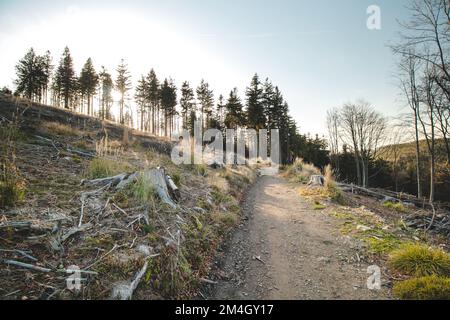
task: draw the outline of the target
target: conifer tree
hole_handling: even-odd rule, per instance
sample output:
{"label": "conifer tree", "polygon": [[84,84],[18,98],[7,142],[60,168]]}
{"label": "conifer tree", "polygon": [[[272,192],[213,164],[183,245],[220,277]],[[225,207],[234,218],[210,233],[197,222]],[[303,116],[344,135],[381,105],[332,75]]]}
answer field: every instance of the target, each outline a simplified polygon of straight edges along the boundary
{"label": "conifer tree", "polygon": [[104,66],[99,75],[100,88],[101,92],[100,107],[100,115],[101,119],[105,119],[112,120],[111,109],[113,102],[112,91],[113,93],[114,86],[111,74],[110,75]]}
{"label": "conifer tree", "polygon": [[165,79],[161,87],[160,95],[161,99],[161,107],[163,111],[164,119],[164,134],[166,137],[171,134],[173,127],[173,118],[176,112],[175,108],[177,103],[177,98],[176,87],[172,79]]}
{"label": "conifer tree", "polygon": [[81,103],[84,104],[84,98],[86,98],[87,104],[87,114],[93,116],[93,96],[95,95],[99,79],[97,74],[94,68],[91,58],[88,58],[80,74],[79,84],[80,88],[81,98]]}
{"label": "conifer tree", "polygon": [[137,110],[140,117],[140,131],[144,131],[145,116],[146,112],[147,102],[146,96],[147,84],[146,80],[144,76],[143,75],[139,81],[135,91],[135,99],[137,106],[138,110]]}
{"label": "conifer tree", "polygon": [[157,128],[158,124],[156,123],[159,116],[160,91],[159,81],[153,68],[149,73],[146,78],[147,84],[147,95],[146,100],[148,101],[151,115],[151,130],[153,134],[158,134]]}
{"label": "conifer tree", "polygon": [[213,91],[209,89],[209,84],[202,79],[201,83],[197,89],[197,98],[199,105],[201,121],[202,130],[204,131],[210,124],[210,120],[212,113],[212,109],[214,105],[214,100]]}
{"label": "conifer tree", "polygon": [[195,104],[195,98],[193,89],[190,86],[189,82],[185,81],[182,85],[181,90],[181,95],[180,102],[182,121],[182,125],[183,129],[187,130],[191,128],[193,126],[190,122],[191,117],[190,117],[192,112],[194,111],[195,112],[196,105]]}
{"label": "conifer tree", "polygon": [[261,85],[259,78],[257,74],[255,74],[251,82],[250,86],[246,89],[247,117],[247,126],[258,130],[266,127],[266,118],[264,106],[264,91]]}
{"label": "conifer tree", "polygon": [[122,59],[120,64],[117,69],[116,88],[120,95],[119,108],[119,120],[120,124],[125,124],[125,101],[127,92],[131,89],[131,77],[128,70],[126,65],[123,59]]}
{"label": "conifer tree", "polygon": [[77,91],[78,87],[77,80],[73,65],[73,61],[68,47],[65,47],[63,54],[58,67],[56,71],[54,82],[54,90],[56,91],[58,99],[58,105],[60,102],[61,97],[64,103],[64,108],[69,109],[73,105],[76,98]]}
{"label": "conifer tree", "polygon": [[234,88],[230,93],[229,97],[225,106],[226,110],[225,122],[225,126],[230,129],[236,129],[244,125],[245,116],[244,114],[243,107],[240,97],[239,99],[237,88]]}

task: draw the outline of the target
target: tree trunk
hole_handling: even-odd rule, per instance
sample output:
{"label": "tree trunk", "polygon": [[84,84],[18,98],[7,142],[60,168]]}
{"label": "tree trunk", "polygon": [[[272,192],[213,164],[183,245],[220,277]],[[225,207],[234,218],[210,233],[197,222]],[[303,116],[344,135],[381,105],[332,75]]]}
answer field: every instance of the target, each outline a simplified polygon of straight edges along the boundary
{"label": "tree trunk", "polygon": [[421,180],[420,177],[420,147],[419,138],[418,125],[417,112],[418,111],[414,110],[415,122],[414,120],[415,128],[415,133],[416,153],[416,166],[417,186],[417,196],[418,198],[422,198]]}

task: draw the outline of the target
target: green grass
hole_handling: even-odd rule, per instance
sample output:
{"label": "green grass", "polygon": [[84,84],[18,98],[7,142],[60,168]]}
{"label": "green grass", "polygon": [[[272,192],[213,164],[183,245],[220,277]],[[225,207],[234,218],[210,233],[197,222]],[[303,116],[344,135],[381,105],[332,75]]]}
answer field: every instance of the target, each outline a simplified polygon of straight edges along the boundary
{"label": "green grass", "polygon": [[398,272],[411,276],[420,277],[434,275],[450,277],[450,255],[439,249],[431,248],[422,244],[413,244],[409,243],[401,246],[390,254],[389,263],[392,269]]}
{"label": "green grass", "polygon": [[374,236],[364,238],[364,240],[369,246],[369,251],[375,254],[380,254],[387,253],[397,248],[401,243],[401,241],[394,235],[388,233],[382,234],[384,235],[374,237]]}
{"label": "green grass", "polygon": [[204,177],[207,176],[207,168],[205,164],[194,164],[193,167],[193,169],[196,174]]}
{"label": "green grass", "polygon": [[430,275],[432,276],[428,276],[417,278],[413,278],[403,281],[395,283],[393,287],[393,292],[394,296],[400,299],[409,300],[450,300],[450,278],[439,277],[435,275]]}
{"label": "green grass", "polygon": [[398,212],[405,212],[406,210],[406,209],[403,204],[399,202],[400,203],[394,203],[390,201],[388,201],[382,204],[384,207],[392,209]]}
{"label": "green grass", "polygon": [[313,210],[322,210],[326,208],[326,206],[317,201],[315,201],[314,205]]}
{"label": "green grass", "polygon": [[97,179],[101,178],[110,177],[121,173],[130,172],[130,166],[121,162],[117,161],[113,161],[109,159],[105,158],[97,158],[92,160],[89,165],[87,169],[86,176],[90,179]]}
{"label": "green grass", "polygon": [[24,199],[25,195],[25,188],[23,184],[19,181],[11,180],[13,181],[7,180],[9,181],[0,181],[0,207],[2,208],[7,207],[11,207],[15,205]]}
{"label": "green grass", "polygon": [[140,176],[132,188],[133,194],[134,197],[138,200],[143,203],[147,203],[154,200],[155,194],[155,190],[152,184],[151,185],[147,178],[146,180],[143,176]]}

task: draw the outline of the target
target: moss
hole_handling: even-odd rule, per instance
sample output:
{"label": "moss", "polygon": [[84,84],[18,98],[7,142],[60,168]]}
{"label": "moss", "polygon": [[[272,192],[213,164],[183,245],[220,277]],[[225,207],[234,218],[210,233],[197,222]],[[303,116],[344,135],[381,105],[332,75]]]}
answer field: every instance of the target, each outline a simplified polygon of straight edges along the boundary
{"label": "moss", "polygon": [[389,265],[396,271],[407,275],[419,277],[422,276],[434,275],[450,277],[450,254],[446,253],[440,249],[432,248],[422,244],[414,244],[410,243],[402,245],[399,249],[392,251],[389,258]]}
{"label": "moss", "polygon": [[417,278],[413,278],[403,281],[395,283],[393,287],[393,292],[394,296],[400,299],[409,300],[450,300],[450,278],[440,277],[433,275]]}

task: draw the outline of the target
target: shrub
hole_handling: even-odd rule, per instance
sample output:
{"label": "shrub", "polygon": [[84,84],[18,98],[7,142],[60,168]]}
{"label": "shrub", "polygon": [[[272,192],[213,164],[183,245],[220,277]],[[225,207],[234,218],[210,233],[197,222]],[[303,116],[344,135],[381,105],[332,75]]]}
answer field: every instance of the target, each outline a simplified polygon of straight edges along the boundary
{"label": "shrub", "polygon": [[393,287],[393,292],[394,296],[400,299],[411,300],[450,300],[450,278],[439,277],[435,275],[430,275],[432,276],[428,276],[417,278],[413,278],[403,281],[395,283]]}
{"label": "shrub", "polygon": [[397,249],[391,252],[389,259],[389,263],[392,268],[397,271],[407,275],[419,277],[432,275],[445,276],[450,276],[450,255],[439,249],[434,249],[422,244],[404,244]]}

